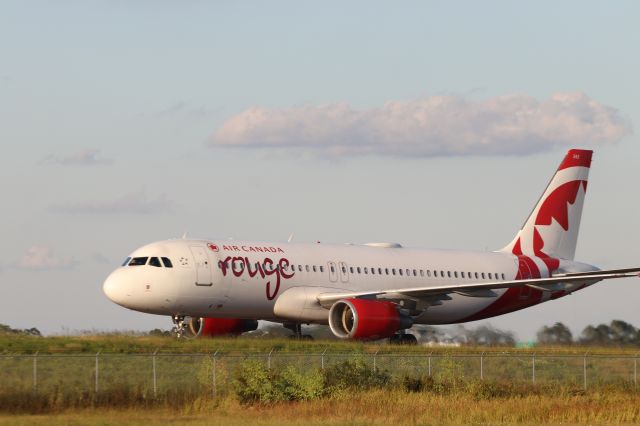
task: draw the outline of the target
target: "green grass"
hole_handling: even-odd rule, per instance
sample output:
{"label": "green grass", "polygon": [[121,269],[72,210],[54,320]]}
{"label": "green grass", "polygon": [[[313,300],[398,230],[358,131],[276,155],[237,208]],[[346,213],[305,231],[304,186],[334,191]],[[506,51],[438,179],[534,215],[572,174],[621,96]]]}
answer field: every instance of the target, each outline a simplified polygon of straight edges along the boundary
{"label": "green grass", "polygon": [[4,335],[0,334],[0,354],[88,354],[102,353],[121,354],[150,354],[156,351],[160,353],[197,353],[201,354],[214,353],[267,353],[273,351],[283,353],[342,353],[419,354],[475,354],[486,353],[530,354],[581,355],[587,353],[594,355],[619,354],[632,356],[639,352],[637,347],[586,347],[577,345],[557,347],[543,347],[532,349],[518,349],[511,347],[476,347],[472,346],[450,347],[397,346],[379,342],[360,342],[333,340],[295,340],[284,338],[267,338],[244,336],[237,338],[187,339],[179,340],[172,337],[152,336],[139,336],[113,333],[115,334],[40,337],[34,336]]}

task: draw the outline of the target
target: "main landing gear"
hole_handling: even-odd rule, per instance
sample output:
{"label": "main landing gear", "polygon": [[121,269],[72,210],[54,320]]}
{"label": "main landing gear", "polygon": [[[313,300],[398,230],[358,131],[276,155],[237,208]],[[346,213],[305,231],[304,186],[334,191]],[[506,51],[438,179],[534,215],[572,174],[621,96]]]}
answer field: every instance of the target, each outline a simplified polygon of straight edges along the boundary
{"label": "main landing gear", "polygon": [[292,339],[301,340],[313,340],[313,336],[306,334],[302,334],[302,324],[300,323],[284,323],[283,326],[288,329],[294,332],[293,336],[288,336]]}
{"label": "main landing gear", "polygon": [[417,345],[417,338],[412,334],[405,333],[404,331],[400,331],[389,338],[389,344],[406,345]]}
{"label": "main landing gear", "polygon": [[185,316],[181,315],[172,315],[172,319],[174,326],[172,330],[174,334],[178,339],[186,337],[188,330],[187,322],[185,322]]}

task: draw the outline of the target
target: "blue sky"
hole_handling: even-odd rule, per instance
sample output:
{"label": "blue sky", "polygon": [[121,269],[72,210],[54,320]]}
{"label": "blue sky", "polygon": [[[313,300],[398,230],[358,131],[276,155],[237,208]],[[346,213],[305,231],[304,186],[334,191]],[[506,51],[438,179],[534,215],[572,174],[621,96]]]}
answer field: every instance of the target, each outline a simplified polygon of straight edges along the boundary
{"label": "blue sky", "polygon": [[[22,327],[35,326],[48,333],[82,329],[144,329],[169,326],[168,319],[126,311],[106,300],[101,291],[102,279],[131,251],[144,243],[182,235],[284,240],[293,232],[298,241],[354,242],[395,241],[411,246],[492,250],[509,243],[568,147],[577,146],[596,150],[576,258],[610,267],[637,265],[638,196],[638,139],[633,130],[640,119],[640,58],[635,53],[640,42],[638,2],[402,2],[335,2],[5,1],[0,3],[0,120],[2,213],[0,254],[0,322]],[[633,302],[640,296],[637,281],[629,279],[605,283],[558,301],[489,321],[529,339],[540,326],[563,320],[576,333],[588,324],[619,318],[640,326]]]}

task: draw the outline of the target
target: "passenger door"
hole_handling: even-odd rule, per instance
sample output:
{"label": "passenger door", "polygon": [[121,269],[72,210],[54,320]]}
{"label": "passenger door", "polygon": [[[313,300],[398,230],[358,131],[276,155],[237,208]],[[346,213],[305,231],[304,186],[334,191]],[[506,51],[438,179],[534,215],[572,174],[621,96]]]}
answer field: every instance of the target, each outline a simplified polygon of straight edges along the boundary
{"label": "passenger door", "polygon": [[195,285],[200,286],[212,286],[213,282],[210,262],[207,251],[204,246],[191,246],[190,249],[194,257],[196,272],[196,278]]}
{"label": "passenger door", "polygon": [[[528,279],[532,277],[532,274],[530,268],[524,260],[520,259],[519,262],[519,270],[521,273],[523,279]],[[526,285],[520,287],[519,295],[519,299],[525,300],[530,298],[532,289]]]}

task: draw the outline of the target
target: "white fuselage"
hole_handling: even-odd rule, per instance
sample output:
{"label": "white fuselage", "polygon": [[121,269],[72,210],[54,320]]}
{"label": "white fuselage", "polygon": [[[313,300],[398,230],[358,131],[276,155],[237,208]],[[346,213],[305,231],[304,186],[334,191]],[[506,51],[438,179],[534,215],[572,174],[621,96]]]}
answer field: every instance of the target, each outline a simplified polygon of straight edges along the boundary
{"label": "white fuselage", "polygon": [[[274,307],[280,296],[295,288],[312,289],[315,294],[433,286],[469,282],[492,282],[528,278],[517,256],[503,252],[479,252],[404,248],[394,244],[344,245],[176,239],[150,244],[135,250],[129,257],[142,264],[136,266],[126,265],[115,270],[105,281],[104,291],[111,300],[129,309],[161,315],[181,315],[198,317],[258,319],[277,321],[292,320],[274,313]],[[563,296],[586,286],[568,283],[560,292],[545,292],[525,286],[494,291],[498,296],[486,297],[457,293],[427,301],[429,306],[415,319],[415,323],[428,324],[457,323],[499,315]],[[326,323],[329,310],[316,306],[300,306],[299,322]],[[561,261],[559,272],[576,272],[594,270],[593,266],[570,261]],[[171,261],[171,267],[167,267],[163,258]],[[312,304],[308,299],[303,304]]]}

